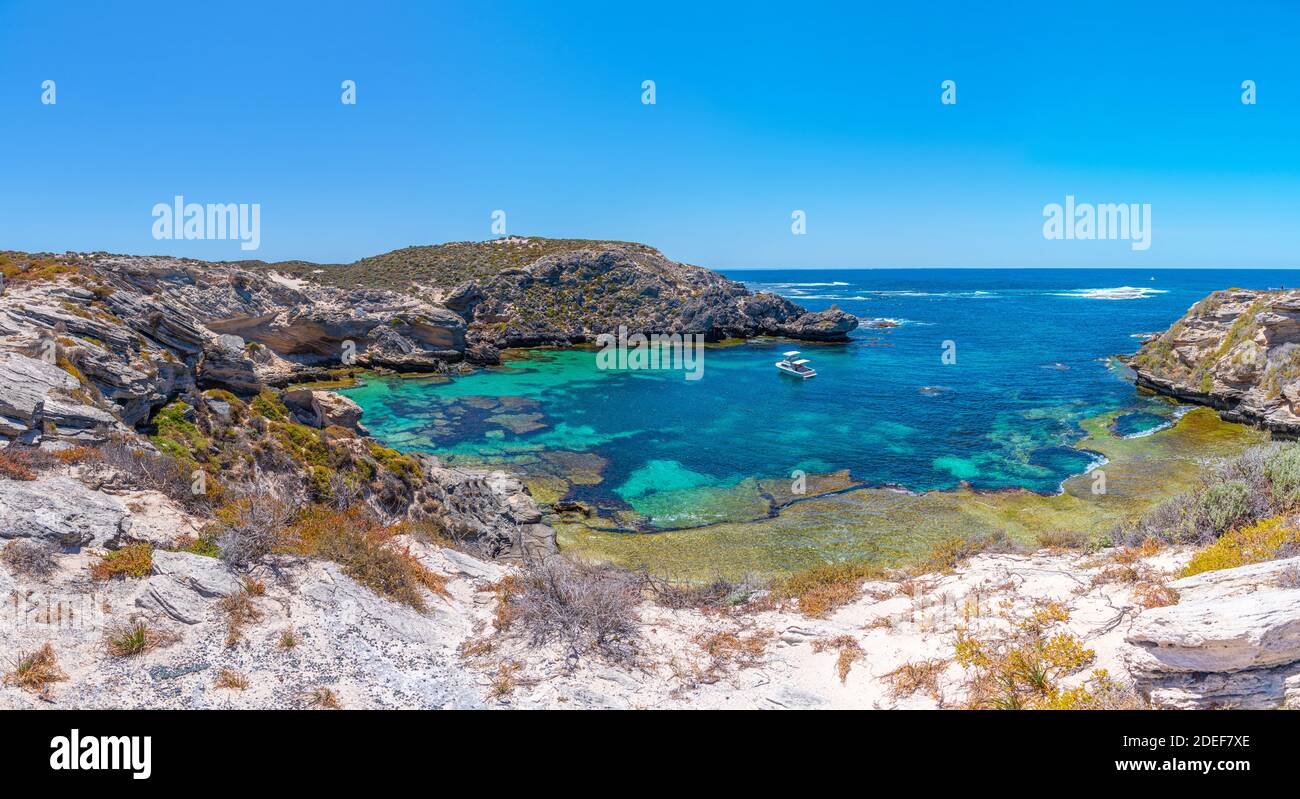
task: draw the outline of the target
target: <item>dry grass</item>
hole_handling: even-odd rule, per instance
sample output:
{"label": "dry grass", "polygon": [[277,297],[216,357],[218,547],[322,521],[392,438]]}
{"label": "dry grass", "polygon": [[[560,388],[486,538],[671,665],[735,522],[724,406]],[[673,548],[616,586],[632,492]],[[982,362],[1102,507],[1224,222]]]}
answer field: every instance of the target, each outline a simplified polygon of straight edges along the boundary
{"label": "dry grass", "polygon": [[908,662],[881,677],[889,686],[891,699],[896,701],[922,692],[939,702],[941,698],[938,680],[948,665],[950,661],[945,659],[931,659],[922,661]]}
{"label": "dry grass", "polygon": [[755,666],[760,663],[773,634],[768,631],[756,632],[747,637],[732,632],[725,631],[709,634],[701,634],[695,637],[694,641],[709,658],[708,671],[717,674],[725,674],[735,669]]}
{"label": "dry grass", "polygon": [[46,578],[57,570],[57,562],[52,548],[42,543],[21,539],[16,539],[7,544],[0,552],[0,558],[14,573],[22,576],[40,579]]}
{"label": "dry grass", "polygon": [[266,588],[265,583],[250,576],[244,576],[241,581],[245,593],[251,596],[264,596],[266,592]]}
{"label": "dry grass", "polygon": [[238,644],[242,637],[243,628],[250,623],[256,623],[262,619],[262,614],[253,601],[251,595],[245,590],[241,590],[223,598],[218,602],[218,608],[227,620],[227,627],[226,646],[233,647]]}
{"label": "dry grass", "polygon": [[148,576],[152,569],[152,546],[146,543],[132,543],[117,550],[105,553],[99,561],[90,566],[90,575],[93,580],[100,581],[126,577],[141,578]]}
{"label": "dry grass", "polygon": [[35,651],[22,654],[14,663],[14,668],[4,676],[3,683],[38,693],[44,692],[51,683],[68,680],[67,675],[60,669],[52,645],[47,643]]}
{"label": "dry grass", "polygon": [[299,641],[298,637],[293,627],[290,627],[282,631],[278,639],[278,646],[284,650],[290,650],[294,648],[298,645]]}
{"label": "dry grass", "polygon": [[222,668],[218,672],[214,687],[221,689],[246,690],[249,686],[249,681],[245,676],[229,668]]}
{"label": "dry grass", "polygon": [[137,656],[158,647],[163,646],[176,640],[176,635],[151,627],[143,618],[109,627],[105,634],[105,645],[110,655],[120,658]]}
{"label": "dry grass", "polygon": [[342,707],[337,695],[332,689],[324,686],[318,686],[307,692],[303,698],[303,702],[306,707],[312,709],[323,709],[338,710]]}
{"label": "dry grass", "polygon": [[361,506],[342,511],[318,507],[307,511],[288,531],[283,545],[296,553],[327,559],[340,564],[348,576],[380,595],[422,611],[426,610],[425,590],[445,598],[449,596],[446,586],[449,578],[431,571],[407,547],[399,548],[391,540],[401,528],[385,528]]}
{"label": "dry grass", "polygon": [[866,654],[856,639],[848,635],[842,635],[831,639],[821,639],[813,642],[813,652],[820,653],[833,650],[838,652],[836,664],[836,670],[842,684],[846,684],[847,678],[854,663],[864,658]]}
{"label": "dry grass", "polygon": [[1177,604],[1180,598],[1179,592],[1168,586],[1160,579],[1154,579],[1139,583],[1134,589],[1134,598],[1143,609],[1150,609]]}
{"label": "dry grass", "polygon": [[501,699],[510,695],[518,685],[517,676],[522,667],[520,663],[513,661],[502,661],[498,666],[497,671],[491,680],[489,693],[492,698]]}
{"label": "dry grass", "polygon": [[844,561],[816,566],[793,574],[777,582],[772,589],[773,597],[780,601],[795,601],[803,614],[813,617],[824,617],[834,610],[855,600],[861,595],[863,583],[869,580],[882,579],[885,575],[884,569],[874,564],[858,561]]}

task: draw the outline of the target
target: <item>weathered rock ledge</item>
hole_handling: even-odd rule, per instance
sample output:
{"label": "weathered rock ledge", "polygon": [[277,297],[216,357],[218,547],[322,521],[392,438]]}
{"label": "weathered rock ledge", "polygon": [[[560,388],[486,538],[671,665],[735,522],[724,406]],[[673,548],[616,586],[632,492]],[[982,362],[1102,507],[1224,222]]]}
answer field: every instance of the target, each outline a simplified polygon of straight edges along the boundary
{"label": "weathered rock ledge", "polygon": [[1166,331],[1147,341],[1127,363],[1135,370],[1137,386],[1186,402],[1214,407],[1226,420],[1259,425],[1287,438],[1300,437],[1300,290],[1266,291],[1231,289],[1215,292],[1199,302]]}

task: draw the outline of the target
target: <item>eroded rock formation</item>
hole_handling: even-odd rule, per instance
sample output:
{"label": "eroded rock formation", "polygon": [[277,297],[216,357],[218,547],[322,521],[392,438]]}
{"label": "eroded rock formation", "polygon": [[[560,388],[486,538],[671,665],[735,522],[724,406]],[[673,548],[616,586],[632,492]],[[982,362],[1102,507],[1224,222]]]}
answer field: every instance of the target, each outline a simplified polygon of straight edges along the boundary
{"label": "eroded rock formation", "polygon": [[1199,302],[1166,331],[1150,339],[1130,361],[1137,374],[1138,385],[1189,402],[1214,406],[1225,419],[1257,424],[1288,436],[1300,436],[1300,290],[1266,291],[1231,289],[1215,292]]}

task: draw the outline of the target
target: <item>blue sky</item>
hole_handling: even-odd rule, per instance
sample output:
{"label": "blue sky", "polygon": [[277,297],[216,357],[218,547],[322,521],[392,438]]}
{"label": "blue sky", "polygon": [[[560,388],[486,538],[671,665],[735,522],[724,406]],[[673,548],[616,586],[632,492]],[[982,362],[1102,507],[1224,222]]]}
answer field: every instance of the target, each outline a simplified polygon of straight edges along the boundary
{"label": "blue sky", "polygon": [[[103,250],[227,259],[247,257],[234,241],[158,241],[152,237],[151,207],[181,193],[188,201],[261,204],[261,258],[346,261],[407,245],[491,237],[491,213],[504,209],[510,234],[645,240],[674,258],[713,267],[1139,266],[1144,267],[1300,267],[1300,13],[1296,4],[1148,3],[952,3],[763,4],[463,3],[58,3],[0,0],[0,247],[33,250]],[[1151,203],[1152,247],[1137,253],[1124,241],[1048,241],[1042,235],[1043,207],[1072,194],[1081,202]],[[943,80],[957,81],[957,105],[939,103]],[[356,106],[339,102],[344,79],[358,83]],[[1242,80],[1258,84],[1258,104],[1240,103]],[[57,83],[57,105],[41,105],[41,82]],[[792,236],[790,214],[807,213],[807,235]],[[645,79],[656,81],[656,105],[640,103]]]}

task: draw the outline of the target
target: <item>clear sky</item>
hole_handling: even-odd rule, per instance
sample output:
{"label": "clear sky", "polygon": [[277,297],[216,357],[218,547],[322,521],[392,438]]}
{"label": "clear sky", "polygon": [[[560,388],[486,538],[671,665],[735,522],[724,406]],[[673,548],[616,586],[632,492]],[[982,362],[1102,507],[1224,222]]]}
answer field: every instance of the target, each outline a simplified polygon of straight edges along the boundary
{"label": "clear sky", "polygon": [[[673,258],[712,267],[1021,266],[1300,266],[1300,4],[1292,2],[892,3],[617,3],[611,2],[121,3],[0,1],[0,248],[164,253],[215,259],[346,261],[408,245],[492,237],[491,213],[501,208],[511,234],[638,240],[653,244]],[[196,203],[260,203],[261,249],[245,254],[235,241],[155,241],[151,208],[179,194]],[[1069,194],[1080,202],[1152,204],[1151,248],[1135,252],[1126,241],[1046,241],[1042,209]],[[791,212],[807,213],[807,235],[791,235]],[[1243,106],[1241,83],[1256,81],[1258,104]],[[340,103],[342,81],[356,81],[357,104]],[[957,104],[939,102],[945,79],[957,84]],[[656,104],[642,104],[642,80],[656,81]],[[41,104],[44,80],[55,80],[57,104]]]}

